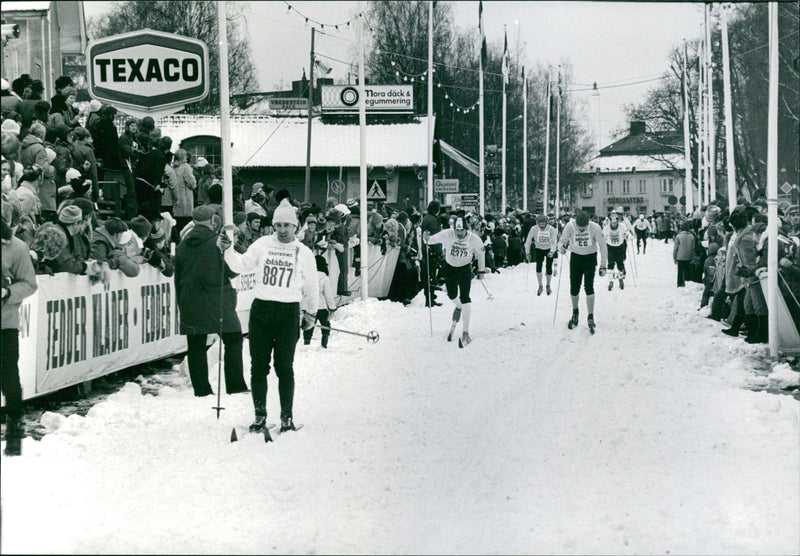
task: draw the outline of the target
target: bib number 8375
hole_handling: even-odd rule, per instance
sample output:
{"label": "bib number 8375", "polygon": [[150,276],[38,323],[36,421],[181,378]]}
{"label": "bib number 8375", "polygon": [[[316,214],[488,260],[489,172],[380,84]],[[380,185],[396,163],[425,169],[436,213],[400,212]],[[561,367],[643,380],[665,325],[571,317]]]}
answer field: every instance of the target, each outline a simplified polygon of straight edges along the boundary
{"label": "bib number 8375", "polygon": [[293,273],[293,269],[289,268],[264,265],[264,271],[262,280],[264,285],[283,287],[289,287],[291,279]]}

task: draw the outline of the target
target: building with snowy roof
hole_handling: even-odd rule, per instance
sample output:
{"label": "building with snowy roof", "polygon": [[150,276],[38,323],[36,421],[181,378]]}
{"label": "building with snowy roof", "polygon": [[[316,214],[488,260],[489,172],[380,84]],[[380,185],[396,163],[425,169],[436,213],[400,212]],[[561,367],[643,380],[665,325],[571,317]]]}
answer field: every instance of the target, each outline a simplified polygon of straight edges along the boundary
{"label": "building with snowy roof", "polygon": [[580,174],[584,179],[576,199],[578,207],[592,214],[605,215],[620,207],[626,212],[634,214],[669,210],[673,207],[679,208],[685,202],[684,191],[684,159],[682,134],[670,132],[647,133],[644,122],[632,121],[628,135],[600,150],[599,155],[588,162],[580,169]]}

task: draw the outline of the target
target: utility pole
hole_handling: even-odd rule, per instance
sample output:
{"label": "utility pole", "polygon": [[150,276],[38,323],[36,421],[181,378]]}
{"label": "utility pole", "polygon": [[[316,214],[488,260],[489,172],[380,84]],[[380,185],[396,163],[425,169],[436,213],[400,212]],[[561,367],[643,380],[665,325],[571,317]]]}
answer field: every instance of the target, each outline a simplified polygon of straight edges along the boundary
{"label": "utility pole", "polygon": [[308,95],[308,115],[307,138],[307,151],[305,175],[304,199],[305,203],[310,201],[311,156],[312,118],[313,94],[314,62],[314,53],[315,27],[312,26],[311,33],[310,68],[309,72]]}
{"label": "utility pole", "polygon": [[721,15],[721,31],[723,63],[723,87],[725,111],[726,159],[727,180],[728,184],[729,211],[733,211],[737,203],[737,190],[735,164],[734,149],[734,128],[732,112],[732,100],[730,76],[730,59],[728,35],[727,9],[723,8]]}

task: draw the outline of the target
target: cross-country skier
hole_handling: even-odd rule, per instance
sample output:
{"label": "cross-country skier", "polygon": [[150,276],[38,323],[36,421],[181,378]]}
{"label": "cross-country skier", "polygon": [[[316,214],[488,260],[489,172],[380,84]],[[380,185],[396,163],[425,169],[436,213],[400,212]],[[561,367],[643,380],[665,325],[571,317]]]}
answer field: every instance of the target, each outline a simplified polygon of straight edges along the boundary
{"label": "cross-country skier", "polygon": [[471,313],[470,289],[472,276],[471,268],[473,260],[477,260],[478,268],[477,279],[482,279],[485,268],[484,246],[480,237],[468,230],[466,219],[461,211],[451,222],[451,228],[443,230],[433,235],[423,232],[423,240],[429,245],[442,244],[445,260],[443,267],[446,289],[448,297],[454,304],[453,320],[447,341],[451,340],[457,324],[463,315],[462,328],[462,336],[459,342],[460,346],[468,344],[471,340],[469,333],[469,325]]}
{"label": "cross-country skier", "polygon": [[[612,271],[617,268],[620,289],[624,289],[625,268],[627,237],[632,234],[624,223],[620,221],[620,216],[615,210],[609,215],[609,220],[603,231],[608,251],[608,270]],[[612,273],[609,278],[608,290],[611,291],[614,285],[614,277]]]}
{"label": "cross-country skier", "polygon": [[549,224],[546,216],[541,214],[536,217],[537,225],[531,227],[525,242],[525,251],[529,262],[533,259],[536,264],[536,274],[538,282],[538,288],[537,295],[541,295],[543,291],[542,276],[542,269],[543,263],[546,259],[546,287],[547,295],[550,295],[552,290],[550,285],[553,272],[553,258],[555,254],[557,246],[557,232],[555,228]]}
{"label": "cross-country skier", "polygon": [[559,242],[559,250],[563,255],[568,247],[571,251],[570,264],[570,289],[573,314],[568,326],[571,329],[578,325],[578,314],[579,294],[582,280],[584,285],[588,315],[588,324],[591,332],[594,333],[595,324],[593,314],[595,297],[594,292],[594,274],[597,263],[597,253],[599,249],[601,257],[599,272],[600,277],[605,276],[608,257],[608,253],[602,230],[598,224],[590,222],[589,215],[584,211],[579,211],[574,220],[570,221],[566,226]]}
{"label": "cross-country skier", "polygon": [[643,247],[642,253],[646,253],[647,238],[652,232],[652,227],[649,221],[646,219],[644,214],[639,214],[638,218],[633,225],[636,236],[637,254],[640,252],[640,247]]}
{"label": "cross-country skier", "polygon": [[299,338],[299,323],[305,330],[315,326],[319,292],[316,261],[311,250],[295,238],[298,221],[294,207],[285,198],[274,211],[272,221],[276,233],[257,239],[243,255],[229,249],[231,241],[222,233],[216,243],[225,253],[225,261],[234,272],[245,273],[256,271],[256,282],[250,314],[249,331],[251,362],[251,387],[256,420],[250,427],[250,432],[264,432],[266,424],[267,377],[272,356],[277,377],[281,411],[281,432],[295,429],[293,418],[294,379],[293,366],[296,345]]}

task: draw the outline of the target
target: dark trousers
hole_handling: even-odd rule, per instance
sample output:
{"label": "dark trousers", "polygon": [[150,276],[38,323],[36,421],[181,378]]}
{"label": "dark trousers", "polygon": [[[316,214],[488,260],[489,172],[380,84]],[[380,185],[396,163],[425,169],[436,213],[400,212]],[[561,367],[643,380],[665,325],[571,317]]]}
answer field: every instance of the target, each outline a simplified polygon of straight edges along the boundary
{"label": "dark trousers", "polygon": [[294,390],[295,385],[293,367],[296,345],[299,338],[299,303],[284,303],[255,299],[251,307],[249,323],[249,339],[251,359],[251,388],[256,416],[266,416],[267,380],[271,359],[274,354],[274,366],[277,377],[282,419],[292,417]]}
{"label": "dark trousers", "polygon": [[709,317],[710,317],[716,320],[720,320],[728,317],[729,310],[727,304],[728,296],[723,287],[720,291],[714,294],[711,304],[711,311]]}
{"label": "dark trousers", "polygon": [[471,263],[460,267],[454,267],[445,262],[443,269],[445,273],[445,283],[448,299],[455,300],[458,296],[462,304],[471,303],[470,294],[472,274]]}
{"label": "dark trousers", "polygon": [[618,246],[609,245],[607,246],[608,254],[608,270],[610,271],[616,268],[618,269],[620,278],[624,278],[626,271],[624,262],[626,257],[626,244],[624,243]]}
{"label": "dark trousers", "polygon": [[707,306],[712,296],[714,295],[713,290],[713,283],[709,284],[705,284],[701,299],[701,308]]}
{"label": "dark trousers", "polygon": [[542,272],[543,262],[545,267],[546,273],[549,277],[553,275],[553,257],[546,256],[550,253],[550,249],[539,249],[534,247],[533,250],[534,259],[536,264],[536,273],[541,274]]}
{"label": "dark trousers", "polygon": [[648,233],[646,229],[635,229],[636,236],[637,240],[636,242],[637,248],[637,254],[640,250],[640,247],[643,247],[645,253],[646,252],[646,248]]}
{"label": "dark trousers", "polygon": [[584,254],[578,254],[572,253],[570,257],[570,294],[574,297],[579,295],[581,285],[582,281],[586,295],[594,295],[594,277],[597,264],[597,253]]}
{"label": "dark trousers", "polygon": [[349,268],[347,261],[348,248],[346,245],[344,251],[340,252],[334,249],[336,256],[340,271],[337,283],[337,295],[344,295],[348,290],[349,272]]}
{"label": "dark trousers", "polygon": [[[243,367],[242,352],[243,338],[241,332],[231,332],[220,335],[224,346],[224,365],[226,392],[230,394],[246,391],[247,387],[243,375]],[[207,334],[198,334],[196,335],[187,335],[187,344],[188,350],[187,359],[192,385],[196,396],[205,396],[213,393],[208,377],[207,348],[206,344]]]}
{"label": "dark trousers", "polygon": [[5,397],[8,418],[18,422],[23,416],[21,386],[20,382],[18,361],[19,357],[19,331],[15,328],[2,329],[2,335],[0,339],[0,384],[2,388],[2,393]]}
{"label": "dark trousers", "polygon": [[[330,327],[329,313],[328,309],[319,309],[316,314],[316,322],[318,322],[324,327]],[[315,327],[313,327],[303,331],[303,337],[306,344],[310,343],[314,332]],[[322,328],[321,330],[323,346],[327,346],[327,340],[330,333],[330,329]]]}
{"label": "dark trousers", "polygon": [[685,287],[685,281],[690,278],[692,269],[691,260],[677,260],[677,287]]}

